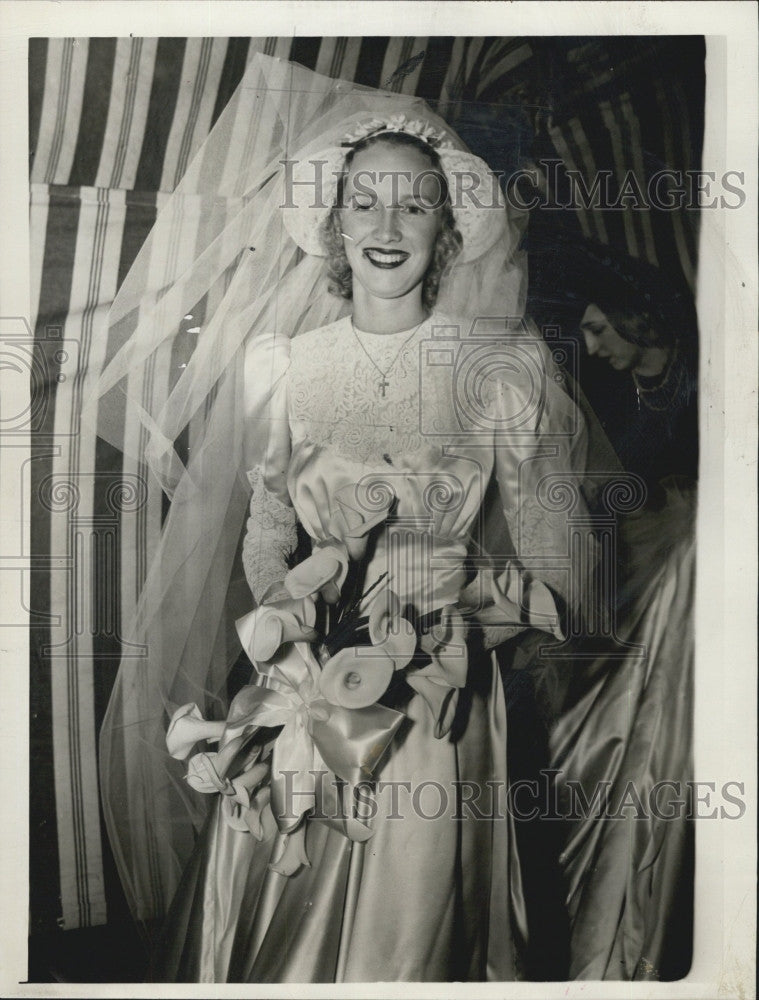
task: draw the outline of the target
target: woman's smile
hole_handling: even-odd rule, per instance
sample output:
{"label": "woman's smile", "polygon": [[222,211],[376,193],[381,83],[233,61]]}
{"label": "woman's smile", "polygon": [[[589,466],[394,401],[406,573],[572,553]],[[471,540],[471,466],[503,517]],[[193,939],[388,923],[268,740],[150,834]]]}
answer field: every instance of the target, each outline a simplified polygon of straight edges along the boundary
{"label": "woman's smile", "polygon": [[408,252],[400,250],[387,250],[376,247],[368,247],[363,252],[365,257],[376,267],[386,269],[393,269],[398,267],[405,263],[411,255]]}

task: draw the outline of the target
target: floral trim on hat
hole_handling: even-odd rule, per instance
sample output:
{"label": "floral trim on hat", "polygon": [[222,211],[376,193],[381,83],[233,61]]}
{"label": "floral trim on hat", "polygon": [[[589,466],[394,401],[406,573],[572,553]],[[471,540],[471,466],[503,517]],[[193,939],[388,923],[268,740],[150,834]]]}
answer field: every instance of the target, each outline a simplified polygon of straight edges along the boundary
{"label": "floral trim on hat", "polygon": [[415,137],[425,142],[433,148],[452,149],[453,145],[444,131],[435,129],[427,122],[421,119],[409,120],[405,114],[395,114],[388,119],[374,118],[367,122],[357,125],[343,137],[342,145],[353,145],[369,137],[383,133],[404,133]]}

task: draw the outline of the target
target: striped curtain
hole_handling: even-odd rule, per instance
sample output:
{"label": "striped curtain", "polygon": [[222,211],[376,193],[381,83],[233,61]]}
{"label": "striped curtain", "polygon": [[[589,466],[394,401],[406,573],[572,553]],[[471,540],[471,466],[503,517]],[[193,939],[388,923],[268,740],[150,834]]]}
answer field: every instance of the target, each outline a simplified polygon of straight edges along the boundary
{"label": "striped curtain", "polygon": [[[120,658],[141,655],[121,642],[120,625],[131,613],[165,514],[160,497],[145,494],[141,475],[79,419],[80,407],[104,363],[106,314],[166,195],[173,190],[257,51],[298,62],[320,73],[424,97],[455,126],[473,150],[506,173],[543,152],[582,172],[589,184],[596,169],[610,169],[618,181],[631,169],[643,179],[661,164],[675,170],[698,166],[703,110],[703,46],[699,39],[602,40],[575,39],[371,37],[367,38],[32,39],[29,50],[29,98],[32,315],[38,376],[34,388],[40,402],[32,450],[31,765],[31,930],[93,926],[123,913],[124,905],[101,820],[97,786],[97,735]],[[568,206],[561,223],[660,265],[675,267],[692,283],[696,272],[694,214],[587,211]],[[694,65],[695,87],[676,73],[684,58]],[[134,431],[125,414],[125,435]]]}

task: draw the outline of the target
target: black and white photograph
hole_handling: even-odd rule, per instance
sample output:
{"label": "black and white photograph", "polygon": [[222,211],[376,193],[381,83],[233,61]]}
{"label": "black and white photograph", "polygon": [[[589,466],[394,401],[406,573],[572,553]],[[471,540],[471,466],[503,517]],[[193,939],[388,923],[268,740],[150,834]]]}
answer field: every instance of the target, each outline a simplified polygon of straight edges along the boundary
{"label": "black and white photograph", "polygon": [[3,956],[4,996],[190,995],[181,984],[219,984],[219,996],[301,996],[326,983],[339,995],[386,996],[755,997],[756,774],[757,14],[752,4],[303,4],[12,4],[2,69],[5,93],[21,95],[3,169],[14,184],[0,300],[2,366],[3,616],[8,691],[20,728],[3,761],[10,802],[3,850],[15,929]]}

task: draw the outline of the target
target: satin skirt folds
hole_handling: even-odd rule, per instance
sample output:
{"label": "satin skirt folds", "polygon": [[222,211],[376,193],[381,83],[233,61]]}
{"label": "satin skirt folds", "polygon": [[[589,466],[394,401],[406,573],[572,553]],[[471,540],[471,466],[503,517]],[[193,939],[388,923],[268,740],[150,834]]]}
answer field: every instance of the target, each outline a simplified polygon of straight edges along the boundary
{"label": "satin skirt folds", "polygon": [[215,806],[171,907],[152,977],[153,981],[256,982],[508,981],[520,977],[520,955],[525,943],[525,911],[511,822],[506,807],[506,719],[500,673],[488,655],[482,664],[469,664],[482,679],[484,690],[464,689],[451,736],[435,739],[432,715],[418,694],[403,708],[407,718],[377,773],[373,797],[372,837],[364,844],[354,843],[321,822],[309,821],[305,844],[311,865],[286,878],[267,867],[279,849],[278,836],[263,842],[229,827]]}
{"label": "satin skirt folds", "polygon": [[[693,599],[695,577],[694,494],[670,487],[664,508],[631,517],[620,527],[620,589],[616,634],[624,644],[615,656],[604,656],[569,673],[564,667],[565,697],[551,734],[552,766],[557,769],[556,786],[563,814],[568,817],[562,863],[567,885],[571,938],[570,978],[588,980],[679,979],[688,972],[692,951],[694,834],[688,783],[692,776],[694,622]],[[581,788],[585,807],[576,795]]]}

